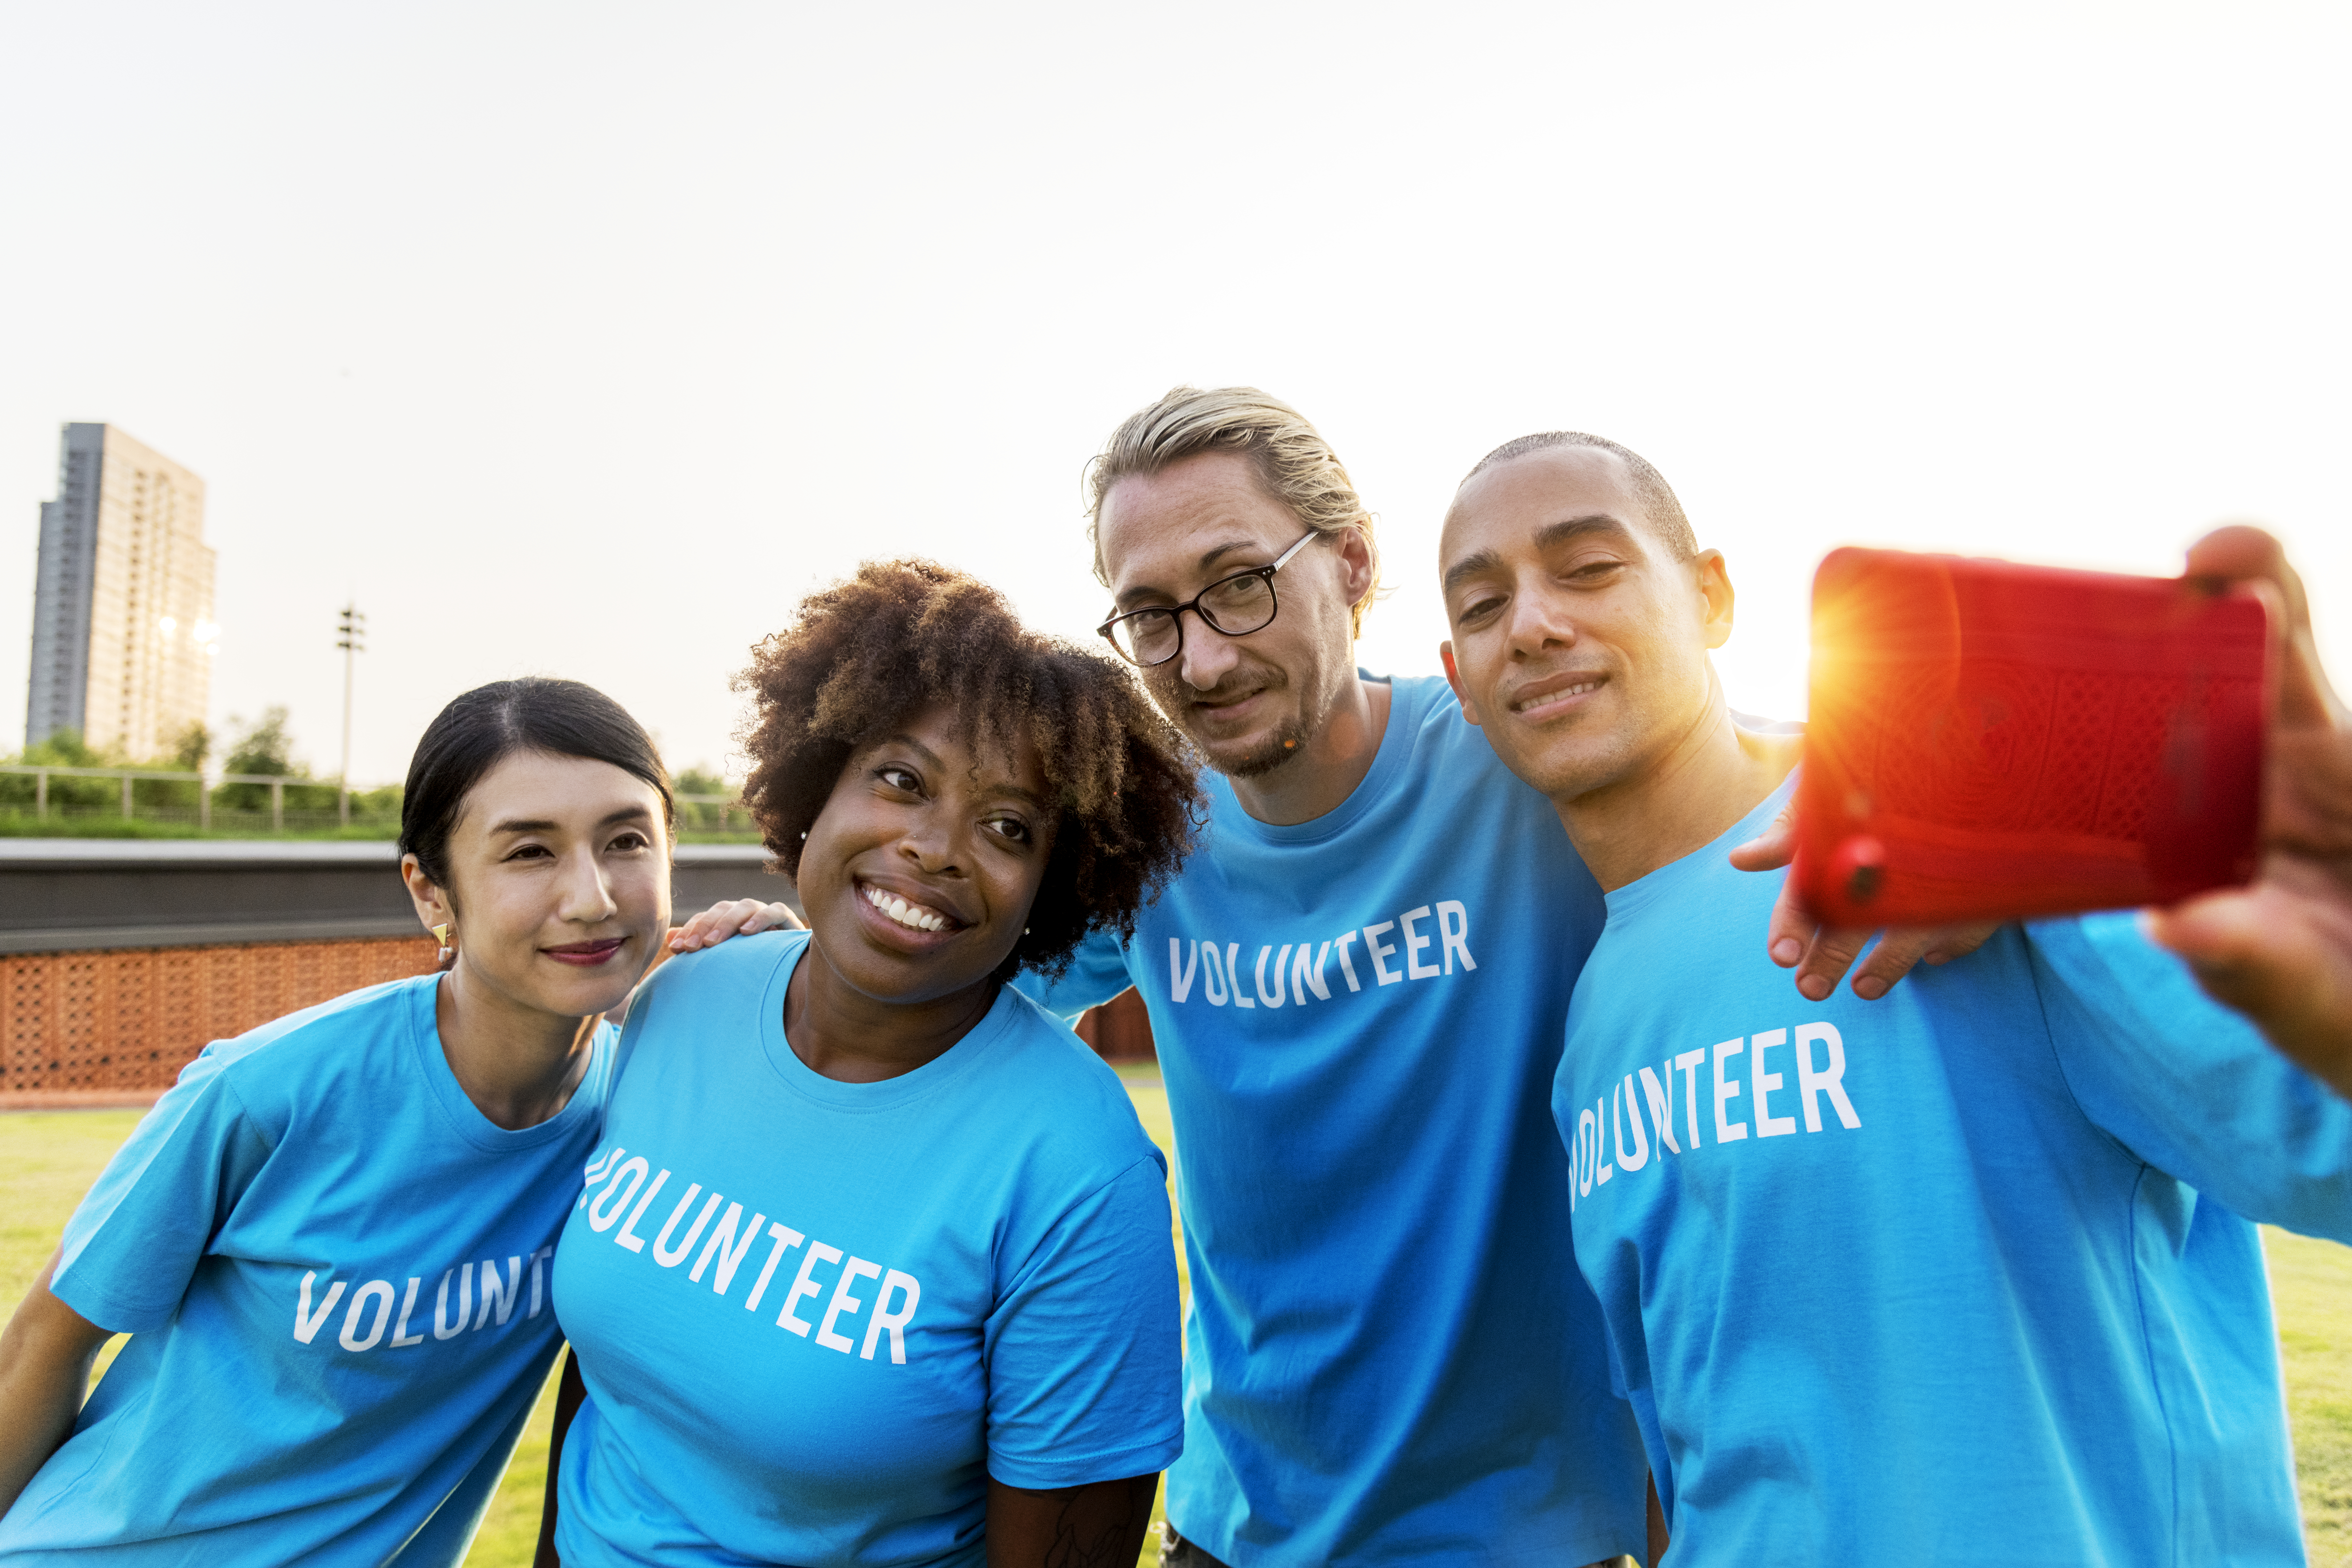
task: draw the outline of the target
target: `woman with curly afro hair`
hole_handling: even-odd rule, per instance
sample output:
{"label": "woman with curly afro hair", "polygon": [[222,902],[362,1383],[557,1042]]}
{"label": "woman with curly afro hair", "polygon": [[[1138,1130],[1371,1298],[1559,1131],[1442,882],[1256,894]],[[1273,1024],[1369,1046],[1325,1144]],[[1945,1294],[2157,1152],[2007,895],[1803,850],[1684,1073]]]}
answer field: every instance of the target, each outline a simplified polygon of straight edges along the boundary
{"label": "woman with curly afro hair", "polygon": [[805,601],[737,682],[752,700],[746,797],[781,868],[796,879],[810,929],[743,937],[670,962],[642,986],[627,1018],[603,1142],[556,1258],[554,1301],[577,1353],[551,1496],[550,1555],[576,1563],[1032,1564],[1135,1560],[1160,1470],[1181,1448],[1177,1294],[1163,1167],[1114,1074],[1055,1020],[1005,983],[1023,967],[1055,973],[1089,931],[1132,933],[1136,914],[1191,848],[1199,810],[1193,760],[1120,664],[1027,630],[993,590],[934,563],[877,563]]}

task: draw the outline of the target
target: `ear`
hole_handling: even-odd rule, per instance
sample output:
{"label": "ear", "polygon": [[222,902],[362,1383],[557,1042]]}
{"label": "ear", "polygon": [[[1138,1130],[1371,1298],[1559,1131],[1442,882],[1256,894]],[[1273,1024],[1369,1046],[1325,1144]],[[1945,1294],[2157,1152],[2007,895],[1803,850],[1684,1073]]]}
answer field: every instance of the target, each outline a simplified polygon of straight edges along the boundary
{"label": "ear", "polygon": [[455,922],[456,914],[445,890],[433,882],[424,871],[415,854],[404,854],[400,865],[400,874],[410,894],[421,924],[429,931],[435,926]]}
{"label": "ear", "polygon": [[1734,626],[1735,595],[1722,552],[1711,549],[1702,552],[1692,563],[1696,576],[1696,584],[1705,603],[1704,623],[1705,646],[1711,650],[1727,645]]}
{"label": "ear", "polygon": [[1452,644],[1449,640],[1441,642],[1439,649],[1441,662],[1450,687],[1456,695],[1465,720],[1473,725],[1480,725],[1481,721],[1475,704],[1465,690],[1459,674]]}
{"label": "ear", "polygon": [[1360,603],[1375,585],[1378,574],[1377,552],[1365,531],[1360,527],[1350,526],[1342,530],[1335,546],[1340,564],[1344,589],[1350,605]]}

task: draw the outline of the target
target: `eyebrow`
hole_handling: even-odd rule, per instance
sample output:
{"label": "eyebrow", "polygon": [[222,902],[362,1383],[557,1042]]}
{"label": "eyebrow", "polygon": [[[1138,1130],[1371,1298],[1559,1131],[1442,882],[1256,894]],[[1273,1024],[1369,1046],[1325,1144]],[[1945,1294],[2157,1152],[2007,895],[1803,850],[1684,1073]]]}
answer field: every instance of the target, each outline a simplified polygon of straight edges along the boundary
{"label": "eyebrow", "polygon": [[[1200,556],[1196,564],[1203,570],[1213,567],[1223,558],[1238,551],[1264,550],[1261,541],[1246,538],[1236,538],[1213,546]],[[1115,605],[1122,610],[1134,604],[1139,597],[1153,595],[1172,598],[1173,595],[1165,590],[1147,584],[1136,586],[1115,599]]]}
{"label": "eyebrow", "polygon": [[[1533,537],[1537,550],[1544,552],[1586,533],[1603,532],[1630,536],[1631,530],[1622,521],[1606,513],[1594,513],[1552,521],[1537,528]],[[1500,553],[1486,548],[1463,558],[1445,570],[1441,582],[1441,592],[1449,595],[1461,582],[1482,574],[1499,569],[1503,563]]]}
{"label": "eyebrow", "polygon": [[[881,745],[901,744],[919,753],[929,765],[942,772],[946,771],[946,763],[929,748],[911,735],[901,733],[887,738]],[[1042,812],[1046,809],[1043,799],[1027,789],[1015,784],[1006,783],[988,786],[989,793],[1014,797]]]}
{"label": "eyebrow", "polygon": [[[538,818],[530,819],[516,818],[502,821],[489,829],[492,835],[554,831],[562,826],[552,819]],[[625,822],[650,822],[652,814],[643,805],[632,805],[611,812],[596,825],[600,828],[609,827]]]}

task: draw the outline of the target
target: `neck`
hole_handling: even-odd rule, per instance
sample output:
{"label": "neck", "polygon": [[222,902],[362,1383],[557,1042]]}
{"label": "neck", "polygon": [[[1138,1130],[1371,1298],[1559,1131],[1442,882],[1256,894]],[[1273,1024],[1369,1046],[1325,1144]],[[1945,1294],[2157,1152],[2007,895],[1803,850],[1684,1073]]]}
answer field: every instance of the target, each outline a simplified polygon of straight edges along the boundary
{"label": "neck", "polygon": [[504,1130],[518,1131],[541,1123],[562,1110],[586,1071],[596,1018],[551,1015],[498,994],[478,979],[461,957],[457,967],[442,978],[436,995],[436,1027],[446,1059],[466,1095],[485,1118]]}
{"label": "neck", "polygon": [[1667,745],[1628,774],[1581,795],[1553,796],[1553,804],[1570,839],[1605,892],[1613,891],[1703,847],[1728,830],[1777,788],[1799,761],[1801,737],[1743,732],[1731,721],[1723,694],[1710,670],[1706,700],[1693,720]]}
{"label": "neck", "polygon": [[945,1054],[986,1016],[997,995],[998,984],[991,979],[935,1000],[911,1004],[882,1002],[850,986],[824,957],[821,941],[813,937],[786,989],[783,1023],[788,1045],[803,1063],[823,1077],[844,1082],[877,1082],[906,1074]]}
{"label": "neck", "polygon": [[1377,755],[1390,713],[1392,689],[1388,683],[1365,681],[1350,665],[1338,700],[1318,729],[1302,744],[1301,752],[1265,773],[1230,780],[1239,804],[1254,819],[1277,826],[1296,825],[1320,817],[1342,805],[1368,773]]}

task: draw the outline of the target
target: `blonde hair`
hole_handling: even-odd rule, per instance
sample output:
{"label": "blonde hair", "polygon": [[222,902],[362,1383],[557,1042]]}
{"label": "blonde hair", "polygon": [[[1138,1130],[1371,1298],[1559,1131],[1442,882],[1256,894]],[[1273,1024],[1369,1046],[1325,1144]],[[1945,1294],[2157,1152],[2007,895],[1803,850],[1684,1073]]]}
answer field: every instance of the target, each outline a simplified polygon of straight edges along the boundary
{"label": "blonde hair", "polygon": [[1153,475],[1182,458],[1208,451],[1233,452],[1246,458],[1268,494],[1286,506],[1305,526],[1325,534],[1356,528],[1372,553],[1374,583],[1352,606],[1352,628],[1360,636],[1362,616],[1378,592],[1379,558],[1372,515],[1365,509],[1345,468],[1317,429],[1292,406],[1254,387],[1239,386],[1205,390],[1180,385],[1122,422],[1087,469],[1090,541],[1097,580],[1109,586],[1099,539],[1100,511],[1110,489],[1125,478]]}

